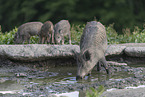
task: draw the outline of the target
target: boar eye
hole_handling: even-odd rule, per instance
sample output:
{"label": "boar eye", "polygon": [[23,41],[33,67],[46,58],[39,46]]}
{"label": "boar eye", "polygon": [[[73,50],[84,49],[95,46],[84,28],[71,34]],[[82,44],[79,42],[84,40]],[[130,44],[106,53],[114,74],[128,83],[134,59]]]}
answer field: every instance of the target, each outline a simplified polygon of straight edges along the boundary
{"label": "boar eye", "polygon": [[83,55],[83,59],[86,61],[90,60],[91,55],[88,50],[86,51],[85,51]]}
{"label": "boar eye", "polygon": [[60,33],[61,32],[61,28],[58,32]]}

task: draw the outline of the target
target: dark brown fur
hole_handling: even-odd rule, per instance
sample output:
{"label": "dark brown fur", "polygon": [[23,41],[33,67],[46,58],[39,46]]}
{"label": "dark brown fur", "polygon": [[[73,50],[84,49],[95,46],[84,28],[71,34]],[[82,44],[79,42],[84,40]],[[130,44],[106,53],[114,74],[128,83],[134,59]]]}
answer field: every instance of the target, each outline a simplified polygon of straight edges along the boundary
{"label": "dark brown fur", "polygon": [[54,43],[54,34],[53,23],[50,21],[46,21],[43,25],[42,27],[39,35],[40,39],[39,43],[43,43],[42,44],[46,42],[49,43],[50,43],[50,39],[51,39],[51,43],[55,44]]}
{"label": "dark brown fur", "polygon": [[71,44],[71,35],[70,28],[70,24],[68,20],[63,20],[59,21],[57,24],[56,23],[54,28],[55,30],[55,42],[58,44],[60,44],[61,41],[63,46],[64,42],[64,36],[68,36],[69,40],[69,44]]}
{"label": "dark brown fur", "polygon": [[14,43],[16,44],[23,43],[24,44],[27,40],[29,44],[30,42],[30,37],[35,35],[39,35],[40,30],[43,24],[40,22],[30,22],[26,23],[18,27],[18,32],[15,33],[14,39]]}

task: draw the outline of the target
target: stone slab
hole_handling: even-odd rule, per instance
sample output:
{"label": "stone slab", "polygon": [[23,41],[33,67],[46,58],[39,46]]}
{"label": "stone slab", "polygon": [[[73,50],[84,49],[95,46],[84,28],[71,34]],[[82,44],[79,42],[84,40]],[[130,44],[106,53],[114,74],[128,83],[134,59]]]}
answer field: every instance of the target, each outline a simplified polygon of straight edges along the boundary
{"label": "stone slab", "polygon": [[126,55],[133,57],[145,57],[145,47],[129,47],[125,48],[124,52],[125,52]]}
{"label": "stone slab", "polygon": [[3,56],[4,56],[8,58],[13,60],[28,61],[38,61],[47,59],[52,58],[61,58],[68,57],[72,57],[75,55],[72,53],[72,49],[73,50],[77,52],[79,52],[79,46],[77,45],[55,45],[39,44],[30,44],[26,45],[0,45],[0,55]]}

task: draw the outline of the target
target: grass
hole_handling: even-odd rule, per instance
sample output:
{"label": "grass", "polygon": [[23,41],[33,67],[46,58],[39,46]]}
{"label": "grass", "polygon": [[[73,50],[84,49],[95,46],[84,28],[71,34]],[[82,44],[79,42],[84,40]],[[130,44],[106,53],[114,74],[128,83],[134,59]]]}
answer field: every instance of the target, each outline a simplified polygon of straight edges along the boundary
{"label": "grass", "polygon": [[92,87],[90,89],[86,91],[86,97],[100,97],[103,93],[105,90],[104,86],[99,86],[98,89],[96,89]]}
{"label": "grass", "polygon": [[123,34],[119,35],[114,29],[113,26],[115,25],[111,24],[113,25],[109,25],[106,29],[107,33],[108,41],[109,44],[114,44],[129,43],[144,43],[145,41],[145,37],[144,39],[145,35],[145,28],[141,29],[140,28],[136,26],[135,25],[134,30],[132,33],[129,28],[123,29]]}
{"label": "grass", "polygon": [[[106,27],[107,38],[108,40],[108,44],[113,44],[128,43],[144,43],[145,41],[145,27],[143,27],[143,29],[140,28],[136,26],[135,25],[134,30],[132,33],[129,28],[123,29],[123,34],[118,34],[114,28],[114,24],[110,24],[110,25]],[[71,36],[72,44],[74,44],[79,45],[80,39],[83,32],[83,30],[85,26],[86,25],[72,25],[71,30]],[[2,33],[1,31],[1,27],[0,30],[0,44],[14,44],[13,42],[14,38],[14,34],[17,32],[17,28],[15,27],[14,29],[8,32]],[[37,44],[39,40],[39,37],[38,36],[34,36],[32,37],[31,38],[31,44]],[[68,44],[68,41],[66,41],[65,44]]]}

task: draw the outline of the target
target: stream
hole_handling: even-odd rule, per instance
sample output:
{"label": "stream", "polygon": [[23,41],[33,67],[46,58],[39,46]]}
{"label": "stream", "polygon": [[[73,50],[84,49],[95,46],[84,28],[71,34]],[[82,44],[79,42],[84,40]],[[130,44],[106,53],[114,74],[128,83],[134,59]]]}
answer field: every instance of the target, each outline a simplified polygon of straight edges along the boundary
{"label": "stream", "polygon": [[68,66],[51,68],[47,68],[42,65],[43,66],[34,66],[36,65],[30,66],[26,65],[24,66],[20,65],[8,66],[1,66],[0,69],[0,96],[3,97],[31,97],[60,97],[64,96],[71,97],[84,97],[85,95],[85,91],[92,87],[97,89],[100,85],[102,85],[107,89],[111,89],[115,88],[118,89],[122,89],[126,87],[133,86],[145,85],[145,64],[130,64],[127,66],[110,66],[111,73],[110,75],[106,74],[104,68],[99,72],[96,71],[96,68],[93,69],[92,72],[91,76],[86,76],[83,80],[79,81],[76,81],[77,66]]}

